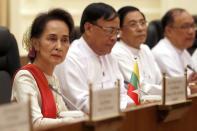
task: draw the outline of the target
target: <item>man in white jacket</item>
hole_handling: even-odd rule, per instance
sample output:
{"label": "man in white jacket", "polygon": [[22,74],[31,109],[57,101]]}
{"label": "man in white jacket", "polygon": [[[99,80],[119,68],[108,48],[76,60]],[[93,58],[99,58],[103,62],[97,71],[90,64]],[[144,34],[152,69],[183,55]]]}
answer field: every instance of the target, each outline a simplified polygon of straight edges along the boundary
{"label": "man in white jacket", "polygon": [[[175,76],[184,76],[184,69],[188,67],[189,66],[194,69],[194,65],[192,59],[190,55],[186,49],[192,46],[195,36],[195,27],[194,20],[190,14],[185,10],[180,8],[175,8],[170,10],[169,10],[163,17],[161,21],[162,22],[162,26],[164,30],[164,38],[160,40],[158,44],[152,49],[152,51],[161,70],[161,71],[166,73],[166,75],[170,77]],[[193,72],[189,69],[188,70],[188,80],[189,82],[193,82],[197,80],[197,73]],[[196,92],[196,88],[193,86],[189,86],[191,90],[191,94],[192,93]]]}
{"label": "man in white jacket", "polygon": [[56,68],[56,75],[59,77],[62,89],[63,94],[69,98],[77,107],[86,112],[89,112],[89,84],[92,83],[94,88],[102,89],[103,88],[110,88],[114,87],[116,81],[120,78],[121,92],[121,109],[126,108],[127,104],[127,98],[126,91],[124,88],[123,78],[119,70],[118,65],[115,59],[110,54],[111,50],[115,43],[117,39],[117,35],[119,34],[119,19],[117,14],[113,7],[103,3],[94,3],[87,6],[84,11],[82,16],[80,28],[82,34],[81,38],[76,40],[72,43],[67,55],[67,60],[65,61]]}
{"label": "man in white jacket", "polygon": [[120,20],[120,26],[121,30],[120,35],[120,39],[113,48],[112,53],[118,60],[119,67],[123,76],[125,81],[130,81],[131,76],[133,69],[135,61],[135,58],[138,63],[139,67],[140,85],[140,87],[143,91],[142,95],[161,95],[161,74],[158,66],[152,54],[152,53],[147,45],[143,44],[145,41],[147,33],[147,29],[146,20],[144,15],[140,10],[135,7],[129,6],[125,6],[127,7],[122,7],[118,12]]}

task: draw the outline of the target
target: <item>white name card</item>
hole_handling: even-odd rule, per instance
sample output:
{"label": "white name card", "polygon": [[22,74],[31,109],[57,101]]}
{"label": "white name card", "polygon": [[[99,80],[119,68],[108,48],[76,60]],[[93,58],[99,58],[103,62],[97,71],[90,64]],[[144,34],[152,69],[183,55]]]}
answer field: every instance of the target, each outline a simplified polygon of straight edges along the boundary
{"label": "white name card", "polygon": [[12,103],[10,104],[1,105],[0,108],[0,131],[29,131],[31,130],[30,117],[30,108],[29,104],[25,103],[19,103],[21,104],[15,103]]}
{"label": "white name card", "polygon": [[91,99],[90,101],[91,111],[90,109],[91,116],[91,120],[94,121],[105,119],[118,116],[120,115],[120,92],[119,88],[115,87],[115,88],[102,89],[98,90],[92,90],[92,91],[90,99]]}
{"label": "white name card", "polygon": [[186,101],[186,81],[185,77],[176,77],[172,78],[166,78],[165,85],[166,86],[165,89],[166,89],[165,104],[171,104],[173,103]]}

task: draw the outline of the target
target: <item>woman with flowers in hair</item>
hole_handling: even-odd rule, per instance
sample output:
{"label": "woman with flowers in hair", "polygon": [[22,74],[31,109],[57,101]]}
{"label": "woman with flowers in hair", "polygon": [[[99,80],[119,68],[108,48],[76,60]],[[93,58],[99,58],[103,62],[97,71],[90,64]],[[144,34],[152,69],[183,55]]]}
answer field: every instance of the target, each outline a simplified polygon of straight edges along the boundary
{"label": "woman with flowers in hair", "polygon": [[31,105],[33,128],[44,127],[64,122],[69,123],[83,118],[83,113],[76,111],[73,116],[73,112],[68,110],[61,96],[54,92],[49,88],[49,84],[53,86],[54,88],[59,89],[59,82],[57,78],[53,72],[56,65],[61,63],[65,59],[68,49],[69,49],[70,39],[74,24],[71,15],[67,12],[61,9],[53,9],[48,12],[39,14],[35,19],[29,31],[29,35],[26,35],[24,42],[26,48],[29,52],[29,57],[32,63],[26,65],[17,71],[14,76],[13,81],[12,98],[11,96],[12,101],[20,102],[24,102],[28,100],[28,96],[31,95]]}

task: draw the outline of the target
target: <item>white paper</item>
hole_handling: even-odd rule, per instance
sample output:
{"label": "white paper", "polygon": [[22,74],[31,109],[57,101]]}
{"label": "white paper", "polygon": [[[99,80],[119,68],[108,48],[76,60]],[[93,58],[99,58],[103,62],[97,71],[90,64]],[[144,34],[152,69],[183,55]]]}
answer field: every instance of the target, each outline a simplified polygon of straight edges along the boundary
{"label": "white paper", "polygon": [[119,94],[117,93],[120,93],[118,89],[119,88],[107,88],[109,89],[93,90],[92,97],[92,120],[97,120],[104,119],[117,116],[119,115],[119,108],[120,110],[119,101]]}
{"label": "white paper", "polygon": [[175,77],[173,78],[166,78],[166,94],[165,98],[166,102],[165,104],[170,104],[178,102],[186,101],[185,90],[186,86],[186,82],[185,77]]}
{"label": "white paper", "polygon": [[29,114],[30,108],[29,110],[30,106],[26,103],[19,103],[21,104],[15,103],[11,103],[13,104],[9,104],[1,105],[0,108],[0,131],[30,131],[30,118]]}

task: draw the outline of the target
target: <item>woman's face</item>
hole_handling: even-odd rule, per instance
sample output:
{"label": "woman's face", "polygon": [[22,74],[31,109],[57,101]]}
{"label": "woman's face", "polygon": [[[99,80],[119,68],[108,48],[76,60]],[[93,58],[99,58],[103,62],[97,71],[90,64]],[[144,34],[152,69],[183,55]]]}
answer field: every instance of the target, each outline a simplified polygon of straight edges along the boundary
{"label": "woman's face", "polygon": [[63,21],[59,20],[51,20],[46,23],[46,27],[45,28],[39,39],[34,39],[33,42],[34,47],[37,53],[36,55],[36,59],[40,59],[41,62],[45,62],[47,64],[55,66],[55,65],[59,64],[64,61],[66,55],[69,48],[69,43],[70,45],[69,38],[69,29],[67,25]]}

